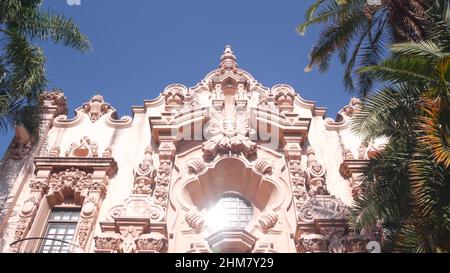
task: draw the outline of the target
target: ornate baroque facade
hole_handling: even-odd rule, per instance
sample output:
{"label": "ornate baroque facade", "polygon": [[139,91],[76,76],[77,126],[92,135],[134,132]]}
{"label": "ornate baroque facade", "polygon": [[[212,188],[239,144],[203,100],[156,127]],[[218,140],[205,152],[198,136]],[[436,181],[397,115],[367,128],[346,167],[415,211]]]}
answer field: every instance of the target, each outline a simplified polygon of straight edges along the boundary
{"label": "ornate baroque facade", "polygon": [[324,118],[326,109],[302,98],[292,87],[282,84],[267,88],[254,79],[251,74],[239,68],[231,48],[227,46],[220,60],[219,68],[211,72],[194,87],[189,88],[181,84],[171,84],[155,99],[145,101],[143,106],[133,108],[133,117],[118,118],[116,110],[98,94],[76,110],[74,118],[68,118],[65,95],[59,90],[45,92],[41,97],[43,112],[39,139],[35,140],[20,126],[0,166],[0,252],[44,252],[61,251],[108,252],[367,252],[367,242],[376,239],[373,234],[350,231],[347,225],[348,207],[361,186],[358,179],[367,159],[382,147],[376,143],[362,143],[349,129],[354,112],[358,111],[360,102],[355,98],[338,113],[336,120]]}

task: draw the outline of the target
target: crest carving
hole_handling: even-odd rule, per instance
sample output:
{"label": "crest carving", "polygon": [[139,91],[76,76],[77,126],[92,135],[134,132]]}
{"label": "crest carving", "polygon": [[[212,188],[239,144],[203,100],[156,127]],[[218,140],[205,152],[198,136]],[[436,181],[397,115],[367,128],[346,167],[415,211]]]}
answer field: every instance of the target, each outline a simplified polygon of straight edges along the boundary
{"label": "crest carving", "polygon": [[227,106],[220,113],[214,109],[210,109],[210,120],[205,132],[209,139],[203,145],[202,149],[206,160],[213,160],[217,154],[236,154],[243,153],[248,158],[256,155],[256,145],[248,136],[251,130],[249,122],[249,113],[238,114],[234,106],[225,105]]}
{"label": "crest carving", "polygon": [[102,95],[94,95],[90,100],[89,102],[85,103],[82,107],[84,111],[89,117],[91,121],[91,122],[95,122],[102,116],[112,110],[110,104],[106,103],[104,100]]}

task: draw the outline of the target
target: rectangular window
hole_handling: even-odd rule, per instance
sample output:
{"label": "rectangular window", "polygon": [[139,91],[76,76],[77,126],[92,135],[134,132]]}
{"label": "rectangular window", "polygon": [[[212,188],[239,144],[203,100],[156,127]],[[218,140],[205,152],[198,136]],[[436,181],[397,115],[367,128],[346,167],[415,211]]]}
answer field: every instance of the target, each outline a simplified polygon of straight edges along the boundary
{"label": "rectangular window", "polygon": [[45,237],[42,242],[41,246],[39,250],[40,253],[68,253],[70,249],[71,245],[70,244],[74,238],[75,232],[80,215],[80,209],[54,208],[51,212],[48,222],[46,230],[43,237]]}

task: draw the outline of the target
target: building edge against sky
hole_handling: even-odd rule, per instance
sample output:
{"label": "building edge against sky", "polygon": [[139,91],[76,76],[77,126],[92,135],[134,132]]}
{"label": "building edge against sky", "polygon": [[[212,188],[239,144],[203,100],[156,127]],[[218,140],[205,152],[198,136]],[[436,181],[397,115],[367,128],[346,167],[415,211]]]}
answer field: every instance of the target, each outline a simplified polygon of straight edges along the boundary
{"label": "building edge against sky", "polygon": [[359,110],[360,100],[353,99],[337,113],[337,119],[324,118],[326,109],[302,98],[291,86],[279,84],[269,88],[262,85],[248,72],[240,68],[231,47],[227,46],[220,59],[219,68],[209,73],[195,86],[189,88],[181,84],[168,85],[158,98],[144,101],[144,105],[132,107],[133,117],[118,117],[116,111],[101,95],[97,95],[75,110],[75,118],[67,118],[67,106],[64,94],[59,90],[46,91],[39,99],[44,108],[38,140],[34,140],[24,128],[18,127],[15,136],[3,158],[0,168],[0,252],[66,252],[71,251],[94,252],[365,252],[368,241],[379,241],[377,232],[352,232],[347,228],[348,207],[360,189],[359,177],[366,162],[382,148],[383,140],[364,144],[350,129],[353,114]]}

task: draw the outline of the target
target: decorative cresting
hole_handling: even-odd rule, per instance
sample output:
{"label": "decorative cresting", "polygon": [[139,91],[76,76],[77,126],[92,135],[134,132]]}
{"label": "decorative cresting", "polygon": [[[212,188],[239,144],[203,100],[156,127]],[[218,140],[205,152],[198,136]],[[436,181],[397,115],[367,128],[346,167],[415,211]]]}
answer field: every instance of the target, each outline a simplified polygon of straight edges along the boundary
{"label": "decorative cresting", "polygon": [[289,86],[280,84],[273,87],[271,91],[274,97],[274,101],[276,106],[278,106],[280,112],[292,112],[294,108],[295,91]]}
{"label": "decorative cresting", "polygon": [[103,120],[105,125],[112,128],[118,129],[122,129],[130,127],[132,123],[132,118],[128,116],[124,116],[119,119],[117,112],[111,105],[105,102],[102,95],[95,95],[87,102],[82,105],[75,110],[75,117],[71,118],[68,118],[67,113],[62,114],[55,119],[53,124],[55,128],[69,128],[74,127],[80,124],[85,118],[89,118],[92,123],[95,123],[101,119]]}
{"label": "decorative cresting", "polygon": [[[97,217],[99,208],[107,190],[109,178],[117,172],[117,163],[111,158],[93,158],[35,157],[36,176],[29,182],[30,193],[23,205],[19,218],[19,223],[16,228],[14,240],[19,240],[25,238],[32,225],[38,209],[44,196],[50,207],[60,204],[66,199],[73,199],[75,203],[81,206],[81,212],[75,236],[75,241],[81,248],[85,248]],[[16,252],[20,251],[22,241],[12,246],[11,251]]]}
{"label": "decorative cresting", "polygon": [[67,105],[66,98],[62,90],[56,89],[52,90],[43,92],[39,97],[39,102],[41,106],[47,109],[54,109],[54,116],[56,117],[60,115],[66,115],[67,113]]}
{"label": "decorative cresting", "polygon": [[165,98],[165,111],[169,111],[173,109],[178,109],[183,105],[184,105],[185,96],[187,92],[187,87],[183,85],[179,84],[173,84],[166,87],[166,88],[163,93],[163,94]]}
{"label": "decorative cresting", "polygon": [[256,155],[256,148],[257,146],[248,136],[251,130],[249,122],[249,113],[247,112],[240,114],[237,112],[235,107],[227,105],[220,113],[213,109],[210,110],[209,115],[210,120],[205,132],[210,139],[203,143],[202,148],[205,160],[211,161],[219,154],[223,155],[226,154],[238,154],[243,153],[248,159]]}
{"label": "decorative cresting", "polygon": [[146,147],[144,157],[141,163],[135,168],[134,173],[134,179],[133,194],[147,194],[152,195],[154,187],[156,173],[156,169],[154,166],[152,157],[153,153],[152,147],[150,145]]}
{"label": "decorative cresting", "polygon": [[158,205],[154,201],[149,195],[131,194],[123,203],[122,205],[116,206],[111,209],[106,221],[100,223],[102,233],[94,237],[96,249],[95,252],[103,252],[110,253],[117,252],[130,253],[149,252],[158,253],[167,251],[167,235],[166,224],[164,221],[165,211]]}
{"label": "decorative cresting", "polygon": [[87,114],[92,122],[96,122],[101,116],[111,111],[111,106],[107,103],[104,100],[102,95],[94,95],[90,100],[90,101],[84,104],[83,105],[84,112]]}
{"label": "decorative cresting", "polygon": [[244,101],[247,99],[246,95],[249,88],[249,82],[247,78],[242,70],[238,69],[237,59],[232,50],[231,46],[227,45],[220,59],[220,63],[219,68],[215,72],[209,83],[209,88],[212,93],[213,102],[216,106],[220,106],[221,101],[227,96],[231,96],[235,98],[238,103]]}
{"label": "decorative cresting", "polygon": [[350,119],[352,118],[354,114],[360,111],[361,107],[361,100],[357,98],[351,98],[349,103],[345,106],[338,112],[335,121],[331,118],[326,118],[325,121],[325,128],[329,130],[342,130],[348,128]]}

